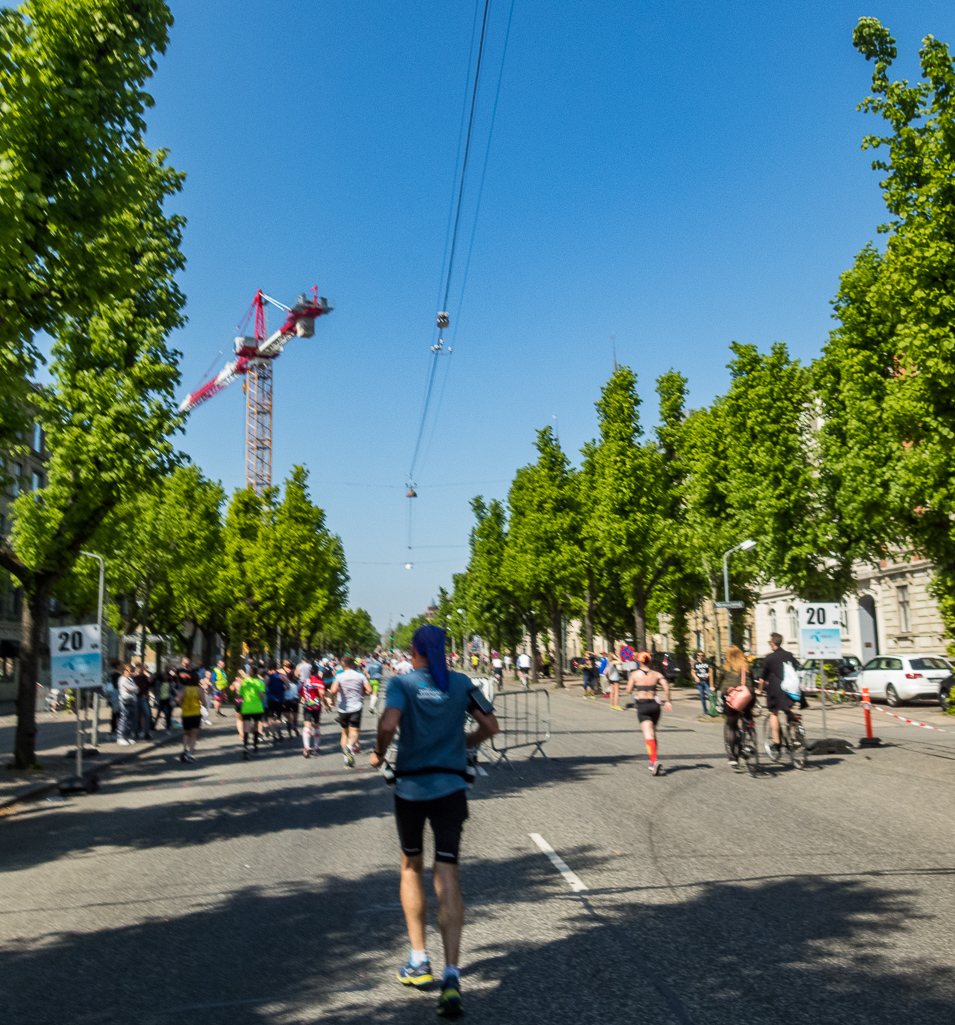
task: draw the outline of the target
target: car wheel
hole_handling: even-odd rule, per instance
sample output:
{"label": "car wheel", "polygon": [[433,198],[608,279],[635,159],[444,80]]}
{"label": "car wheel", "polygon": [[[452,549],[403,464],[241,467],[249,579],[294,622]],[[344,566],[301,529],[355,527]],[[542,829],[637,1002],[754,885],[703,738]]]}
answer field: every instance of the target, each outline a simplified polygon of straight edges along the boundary
{"label": "car wheel", "polygon": [[939,702],[940,706],[943,710],[947,710],[948,708],[950,694],[950,690],[940,689],[939,692]]}
{"label": "car wheel", "polygon": [[886,702],[891,707],[898,707],[901,703],[896,690],[893,685],[888,684],[886,688]]}

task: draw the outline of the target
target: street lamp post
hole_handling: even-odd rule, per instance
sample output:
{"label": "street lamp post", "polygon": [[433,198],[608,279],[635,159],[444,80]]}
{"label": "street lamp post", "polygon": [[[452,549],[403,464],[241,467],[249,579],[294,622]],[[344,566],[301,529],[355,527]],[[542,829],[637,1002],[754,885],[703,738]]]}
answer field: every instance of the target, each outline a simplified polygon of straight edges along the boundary
{"label": "street lamp post", "polygon": [[[747,551],[753,549],[756,545],[756,541],[748,539],[738,545],[725,552],[723,556],[724,599],[727,604],[730,600],[729,591],[729,584],[728,561],[730,555],[738,551]],[[731,645],[732,641],[731,636],[731,611],[729,607],[726,607],[727,635],[727,648]]]}
{"label": "street lamp post", "polygon": [[[99,563],[98,597],[97,612],[97,621],[100,631],[101,685],[105,679],[105,668],[103,618],[105,574],[105,562],[102,556],[92,552],[80,551],[81,555],[96,559]],[[92,745],[94,750],[98,748],[99,717],[100,701],[100,693],[98,690],[94,695],[93,702]]]}

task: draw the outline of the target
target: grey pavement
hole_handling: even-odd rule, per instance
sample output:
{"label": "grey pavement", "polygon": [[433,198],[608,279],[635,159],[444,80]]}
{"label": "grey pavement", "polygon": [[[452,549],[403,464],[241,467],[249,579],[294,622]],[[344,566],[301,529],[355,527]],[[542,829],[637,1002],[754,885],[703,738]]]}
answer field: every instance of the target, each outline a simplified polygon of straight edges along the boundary
{"label": "grey pavement", "polygon": [[[37,710],[36,758],[41,769],[13,770],[10,766],[14,748],[16,717],[10,706],[6,705],[0,711],[0,808],[8,801],[29,793],[75,774],[76,716],[73,712]],[[84,774],[118,757],[125,758],[151,745],[139,740],[131,748],[107,739],[110,722],[109,708],[104,700],[100,716],[99,739],[96,756],[84,758]],[[92,722],[90,714],[85,709],[81,720],[84,751],[92,750]],[[159,730],[153,735],[156,741],[165,741],[165,732]]]}
{"label": "grey pavement", "polygon": [[[839,709],[830,719],[832,734],[847,737],[841,753],[815,757],[806,771],[774,765],[755,780],[727,768],[719,723],[699,721],[695,692],[679,692],[673,713],[663,715],[659,739],[667,775],[651,778],[633,712],[616,712],[573,691],[553,693],[549,760],[514,753],[514,768],[491,766],[472,791],[461,874],[468,912],[463,958],[467,1020],[506,1023],[540,1019],[559,1025],[613,1020],[704,1025],[949,1022],[955,1017],[955,870],[952,859],[955,751],[952,736],[893,725],[880,750],[851,748],[861,733],[860,709]],[[183,766],[168,747],[106,772],[96,795],[26,805],[0,821],[0,978],[6,1019],[27,1025],[198,1022],[217,1025],[433,1021],[435,995],[402,991],[393,975],[408,949],[397,893],[397,852],[390,791],[362,757],[356,770],[344,767],[330,722],[320,757],[306,761],[295,744],[262,751],[256,761],[241,762],[235,732],[225,723],[203,732],[197,765]],[[576,894],[529,837],[540,833],[588,888]],[[428,945],[437,970],[443,962],[433,923]],[[927,722],[932,710],[924,706],[901,713]],[[375,718],[366,713],[363,743],[368,750]],[[819,733],[819,712],[806,713],[811,737]]]}

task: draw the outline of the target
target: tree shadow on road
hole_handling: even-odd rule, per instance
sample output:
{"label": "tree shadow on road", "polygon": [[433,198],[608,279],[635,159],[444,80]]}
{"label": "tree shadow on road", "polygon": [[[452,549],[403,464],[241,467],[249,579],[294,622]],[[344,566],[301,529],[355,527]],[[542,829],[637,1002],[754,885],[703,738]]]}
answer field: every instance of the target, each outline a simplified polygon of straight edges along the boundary
{"label": "tree shadow on road", "polygon": [[[941,931],[919,901],[934,883],[915,869],[904,877],[792,877],[727,880],[677,888],[653,887],[572,893],[537,852],[506,859],[465,862],[463,877],[472,928],[465,936],[467,1015],[473,1021],[512,1023],[543,1020],[553,1025],[640,1021],[727,1025],[754,1023],[881,1025],[951,1021],[955,1010],[955,971],[941,958],[925,957],[926,932]],[[403,992],[393,980],[394,967],[406,954],[406,938],[397,900],[397,871],[384,871],[352,878],[347,872],[279,887],[248,886],[224,895],[215,904],[174,912],[181,904],[129,902],[130,924],[53,933],[31,942],[9,943],[0,956],[0,979],[8,1020],[33,1025],[70,1021],[76,1025],[165,1025],[183,1020],[211,1025],[258,1025],[320,1021],[325,1025],[345,1025],[370,1020],[387,1025],[433,1020],[434,995]],[[599,872],[599,854],[568,850],[566,857],[581,874]]]}

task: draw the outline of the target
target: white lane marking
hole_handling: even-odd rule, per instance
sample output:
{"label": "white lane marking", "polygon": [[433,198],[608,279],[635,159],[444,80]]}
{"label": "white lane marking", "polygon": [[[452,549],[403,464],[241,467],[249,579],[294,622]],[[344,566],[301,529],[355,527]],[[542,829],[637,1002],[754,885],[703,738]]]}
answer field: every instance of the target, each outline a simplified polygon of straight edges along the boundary
{"label": "white lane marking", "polygon": [[549,859],[561,874],[574,892],[587,891],[587,887],[540,834],[531,832],[530,836],[537,846]]}

